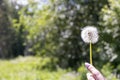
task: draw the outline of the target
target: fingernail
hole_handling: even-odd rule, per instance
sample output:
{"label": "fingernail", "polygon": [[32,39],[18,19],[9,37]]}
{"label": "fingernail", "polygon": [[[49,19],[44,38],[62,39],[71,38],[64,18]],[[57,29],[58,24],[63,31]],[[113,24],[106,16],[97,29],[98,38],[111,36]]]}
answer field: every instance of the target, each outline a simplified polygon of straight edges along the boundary
{"label": "fingernail", "polygon": [[86,69],[87,68],[91,65],[89,63],[85,62]]}

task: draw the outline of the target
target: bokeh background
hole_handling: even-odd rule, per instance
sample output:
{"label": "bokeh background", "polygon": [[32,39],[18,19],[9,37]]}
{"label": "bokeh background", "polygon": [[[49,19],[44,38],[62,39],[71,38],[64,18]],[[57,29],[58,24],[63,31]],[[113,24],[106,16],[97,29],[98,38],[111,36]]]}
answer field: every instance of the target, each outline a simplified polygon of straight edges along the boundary
{"label": "bokeh background", "polygon": [[93,63],[96,68],[100,70],[105,77],[109,80],[120,80],[120,0],[0,0],[0,80],[86,80],[86,73],[88,72],[84,66],[84,62],[89,62],[89,44],[84,43],[81,38],[81,30],[86,26],[94,26],[98,28],[99,34],[99,41],[93,45]]}

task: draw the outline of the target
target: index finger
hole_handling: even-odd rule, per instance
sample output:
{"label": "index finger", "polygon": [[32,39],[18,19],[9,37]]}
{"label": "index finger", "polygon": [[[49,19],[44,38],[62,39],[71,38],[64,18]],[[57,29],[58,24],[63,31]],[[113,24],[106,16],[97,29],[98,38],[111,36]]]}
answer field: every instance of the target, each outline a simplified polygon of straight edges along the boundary
{"label": "index finger", "polygon": [[85,64],[87,68],[93,75],[96,80],[105,80],[103,76],[95,67],[88,63],[85,63]]}

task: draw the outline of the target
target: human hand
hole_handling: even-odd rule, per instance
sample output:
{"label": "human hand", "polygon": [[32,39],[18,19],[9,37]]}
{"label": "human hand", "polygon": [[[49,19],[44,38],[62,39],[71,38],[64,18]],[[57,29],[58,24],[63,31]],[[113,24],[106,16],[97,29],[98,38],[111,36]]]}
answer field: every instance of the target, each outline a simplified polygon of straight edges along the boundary
{"label": "human hand", "polygon": [[85,63],[86,68],[88,69],[90,73],[87,73],[87,79],[90,80],[105,80],[105,78],[103,76],[95,67],[88,63]]}

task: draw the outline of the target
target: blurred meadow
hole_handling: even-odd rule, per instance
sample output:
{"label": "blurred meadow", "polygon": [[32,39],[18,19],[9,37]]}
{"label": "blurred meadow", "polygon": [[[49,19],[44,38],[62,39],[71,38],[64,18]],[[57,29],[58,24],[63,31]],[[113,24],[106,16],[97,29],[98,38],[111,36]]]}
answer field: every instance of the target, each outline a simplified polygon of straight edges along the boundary
{"label": "blurred meadow", "polygon": [[99,41],[93,45],[93,65],[102,72],[103,75],[109,80],[120,80],[120,0],[0,0],[0,80],[87,80],[86,77],[87,70],[84,65],[85,62],[89,62],[89,44],[84,43],[81,38],[81,30],[86,26],[94,26],[98,29],[99,33]]}

